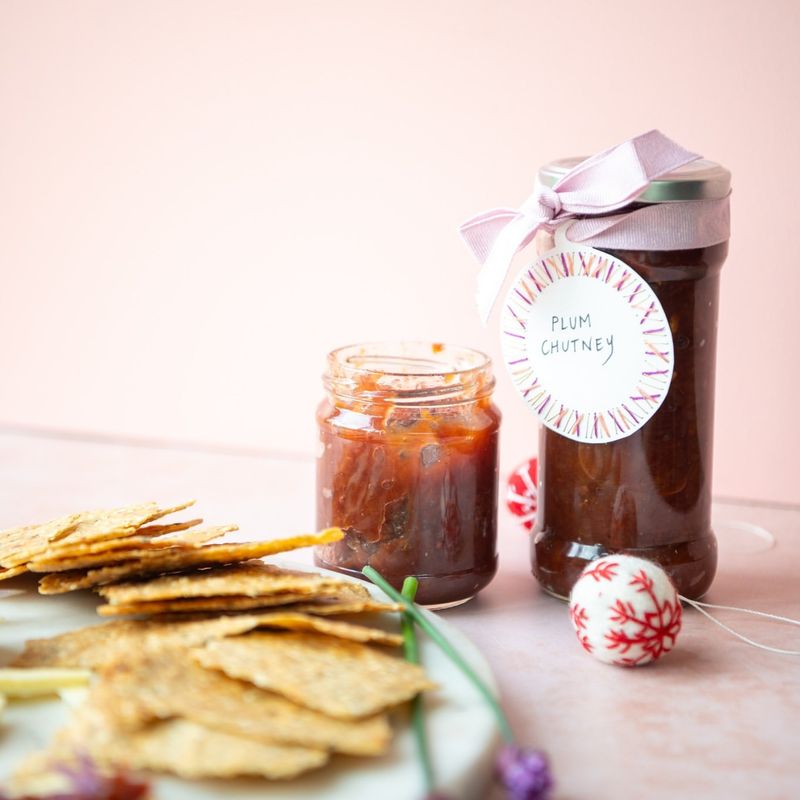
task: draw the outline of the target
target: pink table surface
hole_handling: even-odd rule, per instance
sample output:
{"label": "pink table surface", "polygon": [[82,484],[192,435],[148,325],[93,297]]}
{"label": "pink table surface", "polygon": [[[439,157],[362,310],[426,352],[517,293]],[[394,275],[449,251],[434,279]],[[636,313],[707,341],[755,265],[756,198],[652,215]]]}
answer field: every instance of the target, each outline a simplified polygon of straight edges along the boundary
{"label": "pink table surface", "polygon": [[[496,674],[507,710],[521,740],[549,752],[558,784],[558,800],[697,798],[784,800],[800,797],[800,657],[773,655],[745,645],[692,611],[687,613],[677,648],[660,663],[627,671],[598,663],[579,649],[568,621],[566,605],[541,593],[529,572],[528,539],[505,513],[501,515],[499,574],[491,585],[470,604],[443,613],[481,648]],[[37,521],[78,509],[155,499],[166,502],[197,498],[197,513],[212,523],[238,522],[242,539],[272,537],[313,527],[313,464],[310,459],[90,441],[7,429],[0,432],[0,527]],[[715,503],[714,517],[721,553],[718,577],[706,600],[800,618],[800,510],[727,501]],[[800,630],[722,611],[722,618],[747,635],[777,646],[800,648]],[[743,529],[742,522],[762,526],[776,538],[773,545]]]}

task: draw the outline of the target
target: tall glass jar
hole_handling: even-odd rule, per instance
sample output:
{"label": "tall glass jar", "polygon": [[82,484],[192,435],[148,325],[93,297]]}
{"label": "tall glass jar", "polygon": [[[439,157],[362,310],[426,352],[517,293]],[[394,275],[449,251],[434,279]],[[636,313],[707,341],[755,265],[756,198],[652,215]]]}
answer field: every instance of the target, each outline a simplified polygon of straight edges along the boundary
{"label": "tall glass jar", "polygon": [[439,344],[405,343],[379,343],[350,346],[329,353],[324,382],[326,395],[317,411],[320,439],[317,467],[317,523],[320,528],[335,526],[345,529],[344,540],[316,548],[317,565],[358,576],[365,565],[372,565],[398,589],[408,574],[419,578],[418,603],[441,608],[465,602],[488,584],[497,570],[496,542],[499,412],[491,400],[494,383],[489,357],[473,350]]}
{"label": "tall glass jar", "polygon": [[[666,398],[648,422],[630,435],[605,444],[575,441],[541,425],[539,456],[539,514],[532,546],[533,572],[543,587],[553,594],[566,597],[586,562],[608,553],[625,552],[658,562],[667,570],[681,593],[693,599],[704,595],[714,578],[718,549],[711,527],[711,486],[715,359],[720,271],[729,249],[726,242],[698,249],[666,251],[603,250],[632,268],[645,280],[661,303],[673,337],[674,369]],[[730,172],[712,162],[701,160],[653,182],[636,204],[680,202],[725,198],[730,190]],[[551,186],[580,159],[568,159],[545,166],[538,177],[543,184]],[[542,236],[536,243],[542,253],[553,246],[552,237]]]}

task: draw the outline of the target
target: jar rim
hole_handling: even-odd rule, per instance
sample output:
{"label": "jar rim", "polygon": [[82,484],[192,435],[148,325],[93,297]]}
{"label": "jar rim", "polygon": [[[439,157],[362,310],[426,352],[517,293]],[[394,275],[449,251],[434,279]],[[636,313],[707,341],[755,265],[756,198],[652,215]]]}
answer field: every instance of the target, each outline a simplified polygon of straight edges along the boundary
{"label": "jar rim", "polygon": [[494,387],[491,358],[482,351],[441,342],[428,342],[376,341],[343,346],[330,352],[327,357],[327,369],[323,378],[326,388],[338,396],[358,400],[379,400],[420,404],[440,404],[466,401],[489,395]]}

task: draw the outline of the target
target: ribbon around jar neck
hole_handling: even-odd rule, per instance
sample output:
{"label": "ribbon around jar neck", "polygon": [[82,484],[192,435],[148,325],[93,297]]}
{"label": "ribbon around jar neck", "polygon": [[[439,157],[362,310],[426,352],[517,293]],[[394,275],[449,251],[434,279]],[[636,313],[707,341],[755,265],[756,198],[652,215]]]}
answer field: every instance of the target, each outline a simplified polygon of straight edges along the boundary
{"label": "ribbon around jar neck", "polygon": [[533,193],[519,209],[495,208],[473,217],[460,227],[460,234],[482,268],[478,276],[477,303],[482,322],[487,322],[516,252],[530,243],[539,230],[554,230],[557,225],[573,220],[565,232],[570,242],[615,249],[671,250],[702,248],[721,243],[729,238],[729,198],[659,203],[614,215],[615,211],[629,204],[646,189],[650,182],[702,157],[685,149],[656,130],[652,130],[589,158],[575,166],[550,189],[537,182]]}

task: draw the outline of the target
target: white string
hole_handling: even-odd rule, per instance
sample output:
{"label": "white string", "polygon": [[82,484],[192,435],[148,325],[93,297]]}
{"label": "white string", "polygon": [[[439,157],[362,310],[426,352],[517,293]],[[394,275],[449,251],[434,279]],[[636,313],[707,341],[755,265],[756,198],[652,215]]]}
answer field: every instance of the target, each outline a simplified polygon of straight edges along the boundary
{"label": "white string", "polygon": [[[788,655],[800,655],[800,650],[789,650],[765,645],[755,641],[734,630],[704,609],[709,608],[739,612],[790,624],[800,626],[800,620],[745,608],[713,604],[694,600],[679,595],[680,599],[694,608],[711,621],[737,638],[759,649],[774,653]],[[767,529],[759,525],[747,521],[736,520],[720,523],[724,526],[749,533],[761,539],[767,543],[767,549],[770,549],[776,545],[776,537]],[[719,528],[718,523],[715,528]]]}
{"label": "white string", "polygon": [[759,649],[779,654],[792,655],[800,655],[800,650],[790,650],[777,648],[759,643],[734,630],[708,612],[703,607],[723,610],[727,610],[750,614],[794,625],[800,626],[800,621],[786,617],[744,608],[706,603],[689,599],[679,594],[680,599],[694,608],[714,623],[741,640]]}

